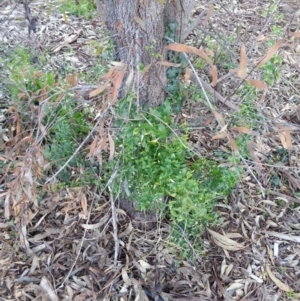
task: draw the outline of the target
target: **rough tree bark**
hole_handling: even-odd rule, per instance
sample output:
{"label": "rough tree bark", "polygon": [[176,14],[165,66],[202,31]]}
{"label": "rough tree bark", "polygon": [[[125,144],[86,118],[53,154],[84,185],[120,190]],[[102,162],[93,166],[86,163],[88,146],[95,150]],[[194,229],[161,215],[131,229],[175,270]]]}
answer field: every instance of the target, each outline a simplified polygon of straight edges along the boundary
{"label": "rough tree bark", "polygon": [[102,21],[105,23],[116,45],[117,58],[121,61],[131,66],[136,70],[138,65],[151,66],[149,71],[135,79],[138,87],[140,102],[155,105],[161,104],[164,100],[165,96],[165,89],[166,81],[165,68],[155,63],[159,60],[164,60],[166,54],[163,49],[166,43],[164,38],[165,34],[165,29],[169,22],[177,22],[179,30],[178,34],[182,37],[188,28],[189,18],[194,7],[194,0],[95,0],[97,5],[97,9]]}

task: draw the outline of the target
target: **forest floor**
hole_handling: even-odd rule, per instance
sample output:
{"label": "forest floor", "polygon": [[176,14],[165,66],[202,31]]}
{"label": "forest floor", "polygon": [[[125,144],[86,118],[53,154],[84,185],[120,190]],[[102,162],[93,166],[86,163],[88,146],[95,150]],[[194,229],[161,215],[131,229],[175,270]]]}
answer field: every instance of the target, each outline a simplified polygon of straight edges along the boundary
{"label": "forest floor", "polygon": [[[101,101],[91,103],[85,96],[99,85],[96,80],[108,70],[104,65],[109,63],[110,45],[101,21],[95,15],[78,17],[58,9],[58,1],[31,1],[31,15],[37,16],[36,31],[29,39],[23,4],[0,4],[0,205],[0,300],[209,300],[272,301],[300,299],[300,137],[300,49],[299,38],[300,10],[297,11],[297,1],[223,1],[215,5],[210,21],[212,25],[195,29],[190,35],[186,43],[198,47],[209,35],[211,42],[220,44],[214,58],[219,78],[225,77],[218,86],[218,93],[239,108],[248,126],[237,128],[237,132],[249,134],[250,138],[236,146],[247,149],[251,156],[239,162],[244,170],[239,182],[226,200],[220,200],[214,208],[222,222],[209,226],[199,238],[203,251],[193,250],[193,258],[183,259],[173,250],[169,240],[172,229],[165,219],[156,219],[155,224],[146,229],[140,226],[140,217],[132,207],[121,202],[114,205],[107,190],[101,192],[92,185],[84,185],[75,179],[72,187],[48,183],[40,184],[44,169],[50,174],[57,172],[57,166],[44,159],[41,145],[32,138],[33,133],[46,131],[40,121],[40,105],[51,94],[42,88],[29,95],[26,89],[14,91],[12,83],[21,77],[41,78],[51,71],[55,76],[48,79],[59,100],[64,91],[58,86],[62,78],[68,78],[65,88],[74,91],[74,99],[83,106],[94,106],[95,112],[101,111]],[[189,143],[212,158],[218,153],[231,154],[235,144],[221,137],[211,112],[204,102],[188,101],[184,104],[177,123],[189,122]],[[279,40],[283,44],[264,67],[251,73],[251,77],[262,79],[269,86],[255,92],[249,87],[241,93],[236,93],[240,80],[230,70],[239,65],[242,42],[246,45],[248,66],[250,71]],[[228,126],[234,112],[220,102],[215,105]],[[209,8],[209,3],[197,1],[195,16]],[[205,68],[198,70],[200,78],[209,83],[209,72]],[[31,73],[22,63],[28,60],[40,71]],[[110,116],[105,121],[105,129],[115,130]],[[27,120],[21,120],[21,109],[27,112]],[[225,158],[221,163],[229,168],[233,165]],[[19,101],[12,100],[14,92]],[[73,170],[74,175],[84,170]],[[40,104],[33,102],[37,97]]]}

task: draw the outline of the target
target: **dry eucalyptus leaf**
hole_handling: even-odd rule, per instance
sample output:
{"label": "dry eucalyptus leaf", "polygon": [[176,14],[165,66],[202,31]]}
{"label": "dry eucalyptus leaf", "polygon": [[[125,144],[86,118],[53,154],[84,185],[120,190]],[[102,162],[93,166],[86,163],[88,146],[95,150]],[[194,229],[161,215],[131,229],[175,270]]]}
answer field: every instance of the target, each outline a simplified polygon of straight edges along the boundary
{"label": "dry eucalyptus leaf", "polygon": [[232,290],[236,290],[241,288],[245,286],[244,285],[243,283],[239,283],[235,282],[236,283],[233,283],[226,289],[227,291]]}
{"label": "dry eucalyptus leaf", "polygon": [[141,266],[145,269],[150,269],[153,267],[151,265],[143,260],[140,260],[138,261]]}
{"label": "dry eucalyptus leaf", "polygon": [[281,40],[277,42],[267,51],[267,53],[263,59],[258,63],[257,68],[261,67],[262,66],[270,60],[280,47],[284,45],[284,41],[282,40]]}
{"label": "dry eucalyptus leaf", "polygon": [[167,61],[158,61],[157,63],[160,65],[167,67],[180,67],[180,64],[174,63]]}
{"label": "dry eucalyptus leaf", "polygon": [[132,281],[130,280],[126,270],[126,268],[122,268],[122,278],[124,282],[127,286],[131,286],[132,285]]}
{"label": "dry eucalyptus leaf", "polygon": [[268,87],[266,83],[262,81],[254,79],[247,79],[248,84],[249,83],[253,86],[259,90],[267,89]]}
{"label": "dry eucalyptus leaf", "polygon": [[95,97],[96,96],[101,93],[107,88],[108,88],[108,84],[103,84],[105,85],[102,85],[97,88],[89,93],[89,98]]}
{"label": "dry eucalyptus leaf", "polygon": [[291,292],[294,290],[291,288],[286,284],[282,282],[277,278],[275,276],[271,271],[270,267],[268,264],[266,267],[266,270],[269,276],[274,283],[282,290],[286,292]]}
{"label": "dry eucalyptus leaf", "polygon": [[246,78],[247,74],[247,64],[246,53],[246,49],[245,44],[242,44],[240,54],[240,67],[238,71],[237,72],[238,77],[242,78]]}
{"label": "dry eucalyptus leaf", "polygon": [[210,234],[211,234],[213,238],[215,243],[219,246],[226,250],[232,251],[236,251],[241,250],[245,248],[245,246],[227,237],[209,229],[207,229]]}
{"label": "dry eucalyptus leaf", "polygon": [[95,224],[81,224],[81,226],[85,229],[89,230],[93,230],[98,228],[105,224],[108,221],[109,217],[110,216],[106,215],[105,216],[101,218],[100,222],[99,222]]}
{"label": "dry eucalyptus leaf", "polygon": [[49,300],[53,301],[57,301],[59,300],[56,293],[55,292],[50,281],[44,276],[43,276],[41,280],[40,285],[45,293],[47,294]]}
{"label": "dry eucalyptus leaf", "polygon": [[274,236],[278,238],[283,239],[290,241],[297,242],[295,243],[300,243],[300,236],[294,236],[287,234],[275,232],[270,231],[266,231],[266,234],[268,234],[272,236]]}
{"label": "dry eucalyptus leaf", "polygon": [[[119,240],[120,238],[129,236],[129,235],[132,231],[134,229],[131,222],[130,222],[124,231],[119,234],[118,236]],[[125,214],[126,216],[126,213]]]}

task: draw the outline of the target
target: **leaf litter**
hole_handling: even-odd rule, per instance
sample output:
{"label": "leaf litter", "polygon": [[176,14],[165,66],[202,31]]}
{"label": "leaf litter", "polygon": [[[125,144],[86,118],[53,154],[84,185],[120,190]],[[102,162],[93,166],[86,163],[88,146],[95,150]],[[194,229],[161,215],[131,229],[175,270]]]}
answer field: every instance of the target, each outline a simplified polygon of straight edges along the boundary
{"label": "leaf litter", "polygon": [[[205,255],[193,263],[181,260],[168,248],[166,241],[170,234],[170,226],[152,217],[150,228],[143,228],[137,219],[135,208],[117,208],[118,238],[120,247],[118,263],[114,266],[114,244],[110,208],[107,195],[87,189],[71,189],[52,193],[40,207],[36,198],[39,180],[43,169],[47,167],[37,143],[24,134],[16,109],[12,107],[8,111],[16,113],[13,122],[18,137],[4,135],[0,138],[10,145],[10,153],[0,158],[2,162],[20,155],[25,156],[13,168],[1,173],[1,207],[0,280],[0,295],[8,300],[152,300],[156,297],[167,300],[286,300],[285,292],[294,292],[294,300],[299,299],[299,258],[300,216],[299,207],[290,205],[297,203],[299,190],[299,153],[297,147],[299,140],[298,130],[300,122],[299,97],[299,85],[293,77],[298,79],[299,51],[297,44],[300,32],[296,31],[289,34],[293,39],[293,47],[283,46],[281,39],[266,50],[260,42],[251,46],[251,39],[241,48],[239,43],[232,47],[240,61],[239,77],[244,78],[254,57],[259,62],[256,68],[261,67],[269,61],[276,51],[280,51],[287,64],[283,69],[283,79],[273,87],[267,87],[264,82],[253,79],[245,79],[253,86],[264,91],[268,89],[257,109],[263,118],[262,126],[256,132],[252,145],[253,167],[257,172],[263,185],[270,190],[265,199],[259,194],[251,175],[245,174],[226,204],[220,204],[217,209],[224,222],[221,226],[210,227],[202,237]],[[65,56],[64,49],[72,46],[75,54],[69,57],[76,70],[85,70],[93,65],[94,59],[90,45],[84,41],[96,38],[103,41],[99,20],[87,21],[70,17],[67,24],[61,21],[61,16],[55,13],[48,16],[43,12],[45,34],[39,36],[41,45],[52,45],[54,65],[61,66]],[[248,28],[261,43],[269,31],[259,32],[257,9],[255,3],[236,4],[233,15],[229,15],[218,5],[211,14],[221,33],[229,32],[233,24],[242,17],[242,28]],[[226,134],[213,141],[211,112],[204,106],[193,104],[191,109],[184,108],[183,115],[191,119],[202,115],[201,124],[210,119],[200,130],[195,130],[190,134],[191,141],[195,141],[209,153],[218,149],[238,151],[234,140],[236,135],[232,134],[230,145],[226,144]],[[1,38],[10,46],[22,43],[27,29],[16,22],[23,8],[18,7],[6,24],[8,29],[2,31]],[[100,157],[96,150],[107,151],[111,160],[115,151],[113,136],[102,132],[90,150],[90,155]],[[175,51],[184,49],[205,59],[211,67],[213,87],[225,75],[223,70],[216,67],[204,51],[200,51],[191,46],[173,46]],[[221,106],[212,113],[228,131],[226,121],[230,112]],[[114,99],[124,75],[124,68],[115,72],[117,81],[112,91]],[[227,97],[232,91],[231,87],[235,80],[231,78],[224,82],[221,95]],[[280,147],[288,150],[288,162],[283,164],[276,159]],[[89,90],[90,97],[94,97],[110,87],[106,83]],[[61,283],[78,256],[76,263],[67,282],[61,288]],[[253,130],[243,126],[233,129],[239,133],[251,134]],[[88,223],[86,222],[92,199],[96,202]],[[207,5],[197,2],[197,9],[208,9]],[[31,150],[25,155],[27,141],[31,141]],[[81,249],[80,244],[84,231],[87,231]],[[296,13],[290,25],[300,19]],[[74,77],[69,79],[71,85],[77,85]],[[273,186],[275,173],[279,186]],[[251,48],[256,55],[245,53]],[[136,19],[137,23],[142,27],[143,21]],[[84,59],[81,52],[85,53],[89,59]],[[15,224],[9,222],[13,218],[17,219]],[[7,7],[1,17],[6,16]],[[169,62],[162,62],[166,67]]]}

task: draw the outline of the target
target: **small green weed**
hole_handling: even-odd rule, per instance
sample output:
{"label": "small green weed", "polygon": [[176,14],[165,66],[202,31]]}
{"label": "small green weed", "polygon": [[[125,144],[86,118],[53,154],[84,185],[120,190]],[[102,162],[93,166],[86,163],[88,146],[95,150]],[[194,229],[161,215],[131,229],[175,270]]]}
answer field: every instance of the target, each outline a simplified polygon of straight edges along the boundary
{"label": "small green weed", "polygon": [[299,294],[294,291],[290,292],[285,292],[286,296],[287,299],[290,300],[299,300],[300,294]]}
{"label": "small green weed", "polygon": [[96,12],[96,6],[94,2],[95,1],[85,0],[70,1],[68,0],[60,0],[60,9],[64,14],[69,13],[72,15],[79,17],[82,16],[86,19],[91,19],[92,17]]}
{"label": "small green weed", "polygon": [[40,72],[39,64],[42,64],[44,60],[43,54],[37,57],[29,52],[31,51],[22,47],[18,47],[11,53],[7,55],[6,59],[1,60],[1,63],[5,66],[5,70],[8,78],[7,83],[13,100],[20,100],[20,93],[31,94],[43,89],[50,89],[55,83],[55,77],[52,72],[44,73]]}
{"label": "small green weed", "polygon": [[[239,179],[240,170],[219,167],[217,162],[203,157],[192,159],[192,155],[188,148],[188,138],[186,130],[182,128],[175,133],[171,128],[175,128],[171,117],[171,105],[167,101],[161,106],[141,114],[131,113],[130,122],[125,125],[118,138],[117,145],[120,150],[122,164],[118,174],[120,178],[118,182],[126,180],[132,199],[134,199],[141,210],[156,208],[162,210],[173,226],[173,234],[172,239],[184,258],[192,253],[187,241],[191,242],[199,251],[201,244],[199,237],[206,224],[217,222],[217,216],[213,209],[217,199],[226,198]],[[127,110],[125,99],[119,108],[119,116],[126,116]],[[185,232],[185,237],[182,236],[181,230]],[[114,191],[119,191],[118,185]],[[119,125],[124,121],[118,120]]]}
{"label": "small green weed", "polygon": [[252,158],[248,148],[249,143],[252,141],[252,137],[250,135],[244,134],[242,135],[240,135],[236,140],[236,142],[239,152],[243,158],[252,160]]}
{"label": "small green weed", "polygon": [[278,6],[276,2],[278,2],[275,0],[271,0],[270,3],[270,5],[268,9],[263,9],[261,12],[261,16],[265,18],[266,18],[271,15],[272,15],[272,18],[276,21],[282,21],[284,19],[284,15],[278,11]]}
{"label": "small green weed", "polygon": [[[5,59],[1,59],[1,63],[5,68],[7,75],[7,86],[13,102],[17,106],[21,121],[26,124],[30,131],[36,127],[32,118],[32,108],[26,100],[31,99],[33,105],[40,105],[40,96],[43,101],[45,97],[40,95],[46,95],[47,99],[43,106],[40,106],[41,111],[39,114],[42,123],[48,133],[43,140],[44,154],[54,172],[64,164],[67,159],[73,154],[79,144],[89,132],[92,126],[91,117],[92,114],[88,107],[82,109],[78,107],[74,99],[73,95],[67,95],[58,102],[56,100],[61,92],[57,89],[64,87],[66,81],[57,82],[57,77],[53,72],[44,73],[40,71],[39,65],[32,61],[32,56],[29,50],[19,47],[13,52],[7,55]],[[99,172],[99,166],[91,166],[91,163],[85,158],[83,154],[79,154],[72,160],[67,168],[60,173],[58,177],[59,181],[53,189],[55,190],[63,188],[67,186],[84,186],[88,183],[95,183],[96,179],[95,172]],[[42,61],[44,56],[40,56],[37,61]]]}
{"label": "small green weed", "polygon": [[277,82],[279,81],[281,73],[282,67],[282,63],[283,63],[281,58],[278,54],[276,55],[275,55],[264,65],[262,69],[263,71],[263,80],[267,83],[271,85],[273,85]]}
{"label": "small green weed", "polygon": [[244,86],[238,93],[243,100],[245,101],[240,105],[240,109],[239,112],[234,113],[232,117],[231,124],[234,126],[242,126],[247,127],[253,130],[257,129],[259,120],[260,121],[262,121],[262,116],[258,113],[254,99],[256,98],[249,99],[247,98],[251,95],[256,95],[256,89],[253,87],[249,87],[247,83],[246,85],[246,89]]}
{"label": "small green weed", "polygon": [[[205,45],[206,43],[208,49],[212,50],[215,54],[213,58],[214,64],[225,70],[229,71],[230,70],[236,68],[236,66],[233,62],[230,54],[229,49],[224,48],[221,44],[217,42],[209,36],[207,35],[205,39]],[[217,37],[220,39],[217,41],[221,41],[227,45],[229,45],[237,38],[232,35],[229,36],[225,38],[225,37],[221,35]],[[193,63],[196,69],[202,69],[208,64],[205,60],[201,58],[197,58],[194,63]]]}
{"label": "small green weed", "polygon": [[[67,159],[73,154],[77,147],[79,142],[88,134],[91,128],[91,123],[89,122],[90,114],[88,109],[79,110],[71,99],[67,99],[63,101],[54,109],[50,106],[46,109],[45,115],[52,117],[44,119],[46,124],[53,124],[47,137],[47,140],[44,149],[44,154],[46,158],[51,164],[52,168],[57,169],[62,166]],[[85,167],[90,162],[83,157],[85,156],[79,154],[71,161],[68,167],[59,174],[60,181],[70,185],[71,173],[72,169],[78,168],[81,164]]]}
{"label": "small green weed", "polygon": [[[282,38],[284,34],[285,29],[281,23],[284,19],[284,15],[278,11],[278,6],[276,0],[272,0],[268,10],[263,10],[261,14],[266,18],[271,16],[275,23],[271,25],[269,38],[267,41],[267,47],[270,48],[275,42],[278,38]],[[280,78],[282,62],[282,60],[278,54],[276,54],[262,67],[263,73],[263,80],[270,85],[274,85]]]}

